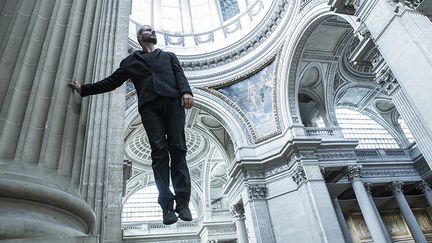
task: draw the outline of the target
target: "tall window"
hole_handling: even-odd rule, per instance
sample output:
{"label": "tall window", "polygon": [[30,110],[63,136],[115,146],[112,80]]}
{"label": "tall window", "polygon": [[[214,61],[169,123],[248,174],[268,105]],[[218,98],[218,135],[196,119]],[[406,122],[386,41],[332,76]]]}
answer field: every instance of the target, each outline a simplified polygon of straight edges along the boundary
{"label": "tall window", "polygon": [[356,148],[401,148],[393,137],[385,128],[369,117],[362,114],[358,112],[348,109],[336,109],[336,113],[337,119],[339,124],[342,129],[342,132],[345,138],[349,138],[359,140],[359,144]]}
{"label": "tall window", "polygon": [[219,0],[219,2],[221,9],[223,20],[224,21],[226,21],[238,14],[240,13],[239,6],[237,0]]}
{"label": "tall window", "polygon": [[[162,211],[157,201],[158,199],[158,191],[156,186],[149,186],[134,193],[126,202],[123,207],[122,218],[122,223],[144,222],[153,221],[162,221]],[[197,218],[196,211],[191,202],[189,205],[193,219]]]}
{"label": "tall window", "polygon": [[178,0],[161,0],[161,24],[162,30],[172,32],[178,33],[182,33],[183,31],[183,23],[181,17],[182,13],[180,7],[180,1]]}
{"label": "tall window", "polygon": [[193,23],[192,21],[194,33],[204,32],[214,28],[214,24],[212,21],[211,11],[208,0],[190,0],[190,8],[193,21]]}
{"label": "tall window", "polygon": [[411,132],[405,122],[402,118],[403,117],[399,117],[398,120],[398,122],[406,137],[410,143],[414,142],[415,141],[413,136]]}

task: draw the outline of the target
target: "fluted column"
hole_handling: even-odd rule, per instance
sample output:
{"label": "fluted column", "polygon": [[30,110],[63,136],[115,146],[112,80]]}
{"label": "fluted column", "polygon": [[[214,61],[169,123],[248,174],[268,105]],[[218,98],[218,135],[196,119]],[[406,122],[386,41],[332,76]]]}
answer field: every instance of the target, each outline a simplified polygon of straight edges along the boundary
{"label": "fluted column", "polygon": [[424,194],[425,198],[426,198],[428,203],[431,208],[432,206],[432,190],[428,183],[426,181],[422,181],[417,184],[417,188],[421,190]]}
{"label": "fluted column", "polygon": [[368,193],[368,195],[374,210],[377,218],[382,228],[383,233],[384,232],[388,242],[392,242],[391,236],[390,235],[385,224],[382,219],[377,207],[376,206],[373,199],[372,194],[372,185],[371,183],[367,183],[366,182],[365,187]]}
{"label": "fluted column", "polygon": [[231,210],[235,224],[238,239],[237,240],[238,243],[247,243],[249,242],[246,228],[245,219],[245,213],[244,208],[242,202],[240,202],[240,203],[233,206]]}
{"label": "fluted column", "polygon": [[341,226],[342,231],[344,236],[344,239],[346,243],[353,243],[350,232],[341,208],[339,202],[339,201],[336,197],[334,200],[333,198],[333,203],[338,220]]}
{"label": "fluted column", "polygon": [[347,169],[348,177],[351,182],[358,203],[364,219],[366,223],[368,229],[374,242],[378,243],[379,242],[387,242],[387,239],[385,233],[382,228],[374,210],[374,205],[372,205],[367,192],[363,184],[361,177],[361,173],[362,167],[359,165],[349,165]]}
{"label": "fluted column", "polygon": [[[0,107],[0,198],[0,222],[8,222],[0,224],[0,239],[11,239],[41,237],[67,237],[94,235],[100,236],[101,242],[120,242],[121,184],[122,141],[123,137],[122,118],[109,121],[109,117],[124,117],[124,96],[121,89],[98,99],[82,99],[66,85],[75,78],[82,83],[98,81],[112,72],[127,54],[128,28],[130,0],[97,1],[79,0],[7,0],[0,3]],[[93,107],[91,115],[87,114],[89,107]]]}
{"label": "fluted column", "polygon": [[409,229],[416,243],[425,243],[427,242],[425,237],[412,211],[411,210],[409,205],[403,193],[403,183],[399,181],[395,181],[395,182],[390,183],[389,188],[392,192],[399,206],[406,223],[407,223]]}

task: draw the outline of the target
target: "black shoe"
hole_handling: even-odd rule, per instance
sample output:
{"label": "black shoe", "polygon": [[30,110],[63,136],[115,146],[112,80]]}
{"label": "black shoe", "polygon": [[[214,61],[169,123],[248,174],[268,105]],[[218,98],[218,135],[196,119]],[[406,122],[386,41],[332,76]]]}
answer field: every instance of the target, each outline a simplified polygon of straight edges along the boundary
{"label": "black shoe", "polygon": [[163,224],[168,225],[170,225],[176,223],[178,219],[174,211],[172,210],[166,210],[164,211],[163,212]]}
{"label": "black shoe", "polygon": [[188,206],[189,205],[177,205],[175,211],[176,212],[178,213],[178,216],[181,220],[186,221],[192,221],[192,215],[190,210]]}

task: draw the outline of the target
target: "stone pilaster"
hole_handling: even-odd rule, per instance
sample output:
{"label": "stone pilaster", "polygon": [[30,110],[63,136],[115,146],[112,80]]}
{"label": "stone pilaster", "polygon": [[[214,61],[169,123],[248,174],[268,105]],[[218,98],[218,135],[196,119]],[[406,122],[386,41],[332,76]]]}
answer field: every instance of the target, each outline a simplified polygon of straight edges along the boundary
{"label": "stone pilaster", "polygon": [[244,203],[244,207],[246,218],[246,224],[248,225],[250,240],[251,242],[264,243],[270,243],[275,242],[270,218],[266,202],[266,193],[267,187],[263,184],[248,184],[245,188],[247,198],[243,198]]}
{"label": "stone pilaster", "polygon": [[[338,225],[338,217],[336,213],[325,182],[322,175],[322,170],[318,165],[305,163],[305,164],[297,166],[292,175],[292,178],[298,187],[298,191],[304,195],[308,202],[307,206],[309,211],[317,220],[316,227],[320,230],[320,234],[323,240],[330,242],[341,242],[344,240],[344,236],[339,223]],[[310,154],[309,158],[315,157],[315,155]]]}

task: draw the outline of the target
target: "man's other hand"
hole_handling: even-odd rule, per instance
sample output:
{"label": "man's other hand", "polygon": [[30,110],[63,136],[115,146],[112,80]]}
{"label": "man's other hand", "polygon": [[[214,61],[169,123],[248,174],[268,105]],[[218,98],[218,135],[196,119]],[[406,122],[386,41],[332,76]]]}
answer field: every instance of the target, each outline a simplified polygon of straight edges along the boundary
{"label": "man's other hand", "polygon": [[81,93],[81,86],[79,82],[75,80],[73,82],[69,82],[68,85],[70,87],[74,90],[76,90],[80,95]]}
{"label": "man's other hand", "polygon": [[193,105],[194,104],[193,97],[190,93],[184,93],[181,98],[181,102],[183,107],[187,109],[190,109]]}

